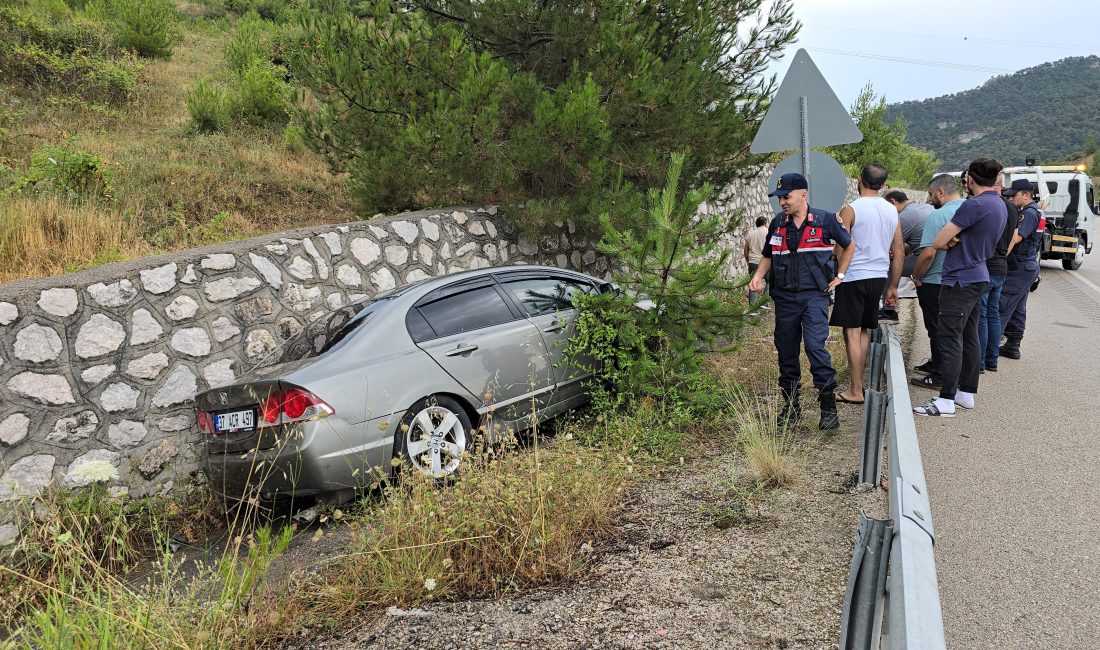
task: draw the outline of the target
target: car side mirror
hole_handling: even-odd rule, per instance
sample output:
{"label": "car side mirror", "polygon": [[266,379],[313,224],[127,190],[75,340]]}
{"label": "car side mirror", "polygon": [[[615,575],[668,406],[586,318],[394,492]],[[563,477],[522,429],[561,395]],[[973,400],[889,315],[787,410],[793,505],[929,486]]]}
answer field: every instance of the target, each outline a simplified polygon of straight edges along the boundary
{"label": "car side mirror", "polygon": [[615,283],[608,281],[604,281],[599,283],[598,288],[601,293],[612,293],[617,296],[621,295],[622,291]]}

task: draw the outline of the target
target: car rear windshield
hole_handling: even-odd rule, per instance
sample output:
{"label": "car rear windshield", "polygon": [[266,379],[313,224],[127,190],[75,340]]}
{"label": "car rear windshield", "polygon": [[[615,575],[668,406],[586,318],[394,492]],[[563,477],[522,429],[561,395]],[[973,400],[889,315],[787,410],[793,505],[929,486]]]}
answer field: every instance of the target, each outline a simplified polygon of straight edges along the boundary
{"label": "car rear windshield", "polygon": [[395,296],[392,294],[372,301],[356,303],[337,309],[327,316],[311,322],[305,329],[294,335],[259,365],[268,366],[315,357],[326,352],[346,340],[349,335],[361,327],[388,302]]}

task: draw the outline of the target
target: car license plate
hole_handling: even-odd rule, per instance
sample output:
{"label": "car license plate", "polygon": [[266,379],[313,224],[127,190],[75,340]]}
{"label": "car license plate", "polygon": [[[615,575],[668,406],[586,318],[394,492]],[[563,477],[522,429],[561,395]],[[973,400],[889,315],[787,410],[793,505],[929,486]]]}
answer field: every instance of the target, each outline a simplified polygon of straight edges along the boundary
{"label": "car license plate", "polygon": [[218,414],[215,419],[216,424],[215,428],[217,432],[231,432],[244,429],[254,429],[254,410],[238,411]]}

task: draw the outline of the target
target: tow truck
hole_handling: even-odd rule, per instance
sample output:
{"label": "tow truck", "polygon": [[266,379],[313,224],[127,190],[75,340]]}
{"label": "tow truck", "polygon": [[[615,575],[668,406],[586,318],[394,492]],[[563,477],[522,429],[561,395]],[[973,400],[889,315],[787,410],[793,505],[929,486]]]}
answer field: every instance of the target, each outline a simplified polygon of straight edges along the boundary
{"label": "tow truck", "polygon": [[[1004,187],[1009,186],[1014,180],[1022,178],[1030,180],[1037,202],[1045,215],[1046,225],[1039,257],[1046,260],[1060,260],[1065,270],[1077,270],[1082,266],[1086,254],[1091,253],[1094,241],[1094,224],[1100,209],[1097,205],[1092,178],[1088,175],[1084,164],[1070,165],[1055,165],[1007,167],[1003,170],[1005,176]],[[961,172],[952,172],[953,176],[959,176]]]}

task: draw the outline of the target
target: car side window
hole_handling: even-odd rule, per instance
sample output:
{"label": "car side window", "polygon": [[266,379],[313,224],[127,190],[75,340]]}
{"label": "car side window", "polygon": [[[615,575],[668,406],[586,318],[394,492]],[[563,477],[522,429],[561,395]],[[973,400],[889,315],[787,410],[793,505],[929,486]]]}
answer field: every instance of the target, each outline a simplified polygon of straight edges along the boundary
{"label": "car side window", "polygon": [[442,337],[483,328],[511,321],[515,319],[506,302],[493,286],[485,286],[456,294],[451,295],[419,307],[420,312],[438,337]]}
{"label": "car side window", "polygon": [[537,316],[572,309],[575,296],[581,293],[591,294],[597,292],[592,286],[584,283],[563,278],[531,278],[504,282],[503,285],[509,293],[522,307],[529,316]]}

